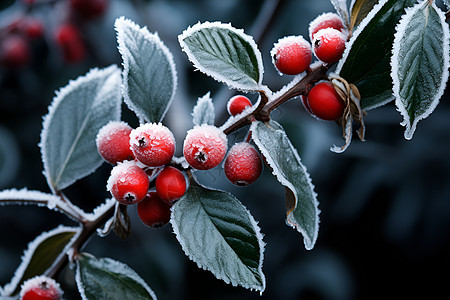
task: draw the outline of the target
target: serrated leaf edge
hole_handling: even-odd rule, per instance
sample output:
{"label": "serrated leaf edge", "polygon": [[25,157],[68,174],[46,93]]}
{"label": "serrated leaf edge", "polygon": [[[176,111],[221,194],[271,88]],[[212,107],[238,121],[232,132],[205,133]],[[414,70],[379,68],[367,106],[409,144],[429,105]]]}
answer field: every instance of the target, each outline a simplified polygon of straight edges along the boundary
{"label": "serrated leaf edge", "polygon": [[[63,232],[75,232],[75,233],[71,240],[67,244],[64,249],[58,257],[65,255],[70,248],[72,244],[78,237],[81,232],[82,228],[80,227],[69,227],[60,225],[60,226],[47,232],[42,233],[31,242],[29,243],[27,248],[24,252],[21,258],[21,263],[15,272],[10,282],[4,286],[2,296],[11,296],[11,293],[13,293],[21,279],[31,259],[33,254],[38,246],[45,240],[50,237]],[[58,259],[54,260],[57,261]]]}
{"label": "serrated leaf edge", "polygon": [[189,48],[184,41],[185,38],[195,33],[196,32],[206,28],[216,27],[226,29],[231,31],[235,33],[248,42],[254,51],[255,55],[257,59],[259,70],[259,79],[257,83],[260,89],[265,91],[266,89],[262,84],[264,69],[262,57],[257,45],[252,36],[245,34],[243,29],[238,29],[232,26],[231,23],[213,22],[199,22],[192,26],[190,26],[181,33],[178,37],[179,43],[183,51],[187,54],[188,58],[194,65],[201,72],[211,76],[217,81],[222,82],[226,84],[230,87],[238,90],[246,92],[251,90],[247,86],[235,83],[229,80],[222,76],[219,72],[215,72],[210,70],[206,71],[192,53]]}
{"label": "serrated leaf edge", "polygon": [[[316,213],[315,218],[316,221],[315,226],[315,231],[312,239],[310,239],[306,231],[302,229],[292,217],[291,212],[287,212],[287,217],[286,221],[289,226],[294,228],[301,233],[304,239],[305,250],[311,250],[314,246],[318,236],[319,226],[319,217],[320,211],[318,207],[317,194],[314,190],[314,186],[305,166],[301,162],[300,156],[299,156],[297,151],[292,144],[289,139],[287,139],[294,155],[294,156],[306,175],[307,181],[311,189],[314,200],[314,204]],[[271,166],[276,166],[273,160],[260,140],[256,134],[252,134],[252,138],[257,146],[264,156],[267,162]],[[282,185],[288,188],[292,191],[296,190],[292,183],[289,182],[280,172],[276,172],[275,168],[272,167],[273,171],[272,173]],[[257,121],[252,123],[250,131],[254,133],[259,121]],[[296,201],[295,206],[296,208],[298,200],[297,196],[295,192],[293,192]],[[286,136],[285,132],[281,133]]]}
{"label": "serrated leaf edge", "polygon": [[401,124],[401,125],[406,127],[404,134],[405,139],[410,140],[412,138],[417,126],[418,122],[428,117],[434,110],[439,103],[439,100],[444,93],[449,75],[450,58],[449,55],[449,46],[450,38],[449,27],[445,20],[445,13],[437,7],[433,0],[431,6],[437,13],[441,20],[444,36],[443,42],[444,48],[443,52],[444,58],[443,60],[448,64],[442,68],[444,69],[440,87],[438,93],[434,95],[434,98],[429,108],[422,114],[416,118],[412,124],[409,118],[409,115],[401,100],[400,93],[400,80],[398,76],[398,64],[394,63],[399,61],[400,42],[402,38],[402,34],[412,18],[414,14],[430,1],[426,0],[418,3],[414,6],[406,9],[405,13],[397,25],[393,45],[391,61],[391,77],[393,81],[393,92],[397,109],[404,119]]}
{"label": "serrated leaf edge", "polygon": [[[130,27],[134,30],[143,34],[145,38],[154,42],[164,53],[171,69],[173,84],[171,97],[168,102],[160,120],[155,122],[159,122],[164,118],[174,98],[177,87],[177,73],[173,56],[169,49],[159,37],[158,33],[151,33],[146,26],[141,27],[129,19],[122,16],[115,20],[114,26],[116,33],[117,31],[118,50],[122,57],[126,57],[126,55],[132,56],[131,52],[125,47],[124,39],[121,33],[121,28],[126,26]],[[122,84],[121,89],[124,100],[128,107],[136,114],[140,121],[140,123],[145,123],[149,121],[137,106],[133,103],[128,92],[129,88],[127,80],[122,80]],[[127,78],[129,73],[129,64],[128,60],[123,60],[122,67],[123,65],[122,79]]]}
{"label": "serrated leaf edge", "polygon": [[[48,162],[46,158],[47,151],[45,143],[47,139],[48,135],[48,129],[50,125],[51,118],[53,117],[55,111],[60,104],[64,99],[64,98],[81,84],[85,83],[90,81],[92,77],[99,77],[108,74],[112,74],[113,72],[120,71],[116,65],[112,65],[103,69],[94,68],[89,70],[86,74],[77,78],[73,80],[69,80],[68,84],[55,92],[56,96],[54,97],[52,102],[48,109],[48,113],[44,116],[42,126],[42,130],[40,136],[40,141],[38,145],[41,150],[41,157],[43,164],[44,168],[43,173],[47,181],[49,186],[54,193],[57,186],[53,186],[53,182],[51,180],[48,168]],[[118,120],[120,117],[120,105],[119,110],[115,112]],[[86,174],[86,176],[94,172],[96,168],[93,168],[90,173]],[[77,180],[72,180],[69,184],[65,184],[68,186]],[[101,160],[97,167],[102,163]],[[59,177],[61,173],[61,170],[58,176]]]}
{"label": "serrated leaf edge", "polygon": [[[127,265],[121,262],[114,260],[110,258],[102,258],[110,263],[118,266],[117,270],[123,270],[127,271],[127,276],[131,274],[133,275],[128,277],[131,278],[143,286],[154,300],[157,300],[156,294],[154,292],[142,278],[137,272]],[[86,297],[85,290],[84,286],[81,279],[80,268],[80,263],[77,259],[76,264],[77,266],[75,274],[75,279],[80,294],[83,300],[93,300]]]}
{"label": "serrated leaf edge", "polygon": [[[214,125],[215,114],[214,107],[211,96],[210,97],[210,92],[208,92],[203,96],[198,98],[197,102],[193,109],[192,113],[193,121],[194,126],[199,125],[199,126],[203,124]],[[198,115],[203,111],[199,111],[203,105],[207,105],[208,106],[208,110],[206,113],[209,115],[206,117],[207,121],[206,123],[201,123],[200,120],[204,118],[201,118],[203,117]]]}
{"label": "serrated leaf edge", "polygon": [[[257,238],[260,250],[260,258],[258,268],[258,272],[261,276],[263,283],[262,287],[254,285],[255,286],[243,286],[245,288],[262,292],[264,292],[266,285],[266,281],[265,276],[262,270],[262,267],[264,259],[265,242],[263,240],[263,235],[260,230],[258,223],[250,213],[248,209],[232,194],[221,190],[203,186],[197,182],[202,188],[227,194],[232,197],[236,199],[242,206],[246,212],[255,231],[256,237]],[[183,251],[188,258],[196,263],[202,269],[210,272],[218,279],[223,281],[228,284],[232,284],[232,286],[242,286],[242,285],[232,281],[228,278],[226,274],[217,274],[206,265],[204,265],[199,261],[190,252],[188,248],[184,242],[180,237],[180,232],[178,227],[172,216],[175,209],[176,209],[175,204],[171,209],[171,215],[170,222],[175,235],[178,241],[181,246]]]}

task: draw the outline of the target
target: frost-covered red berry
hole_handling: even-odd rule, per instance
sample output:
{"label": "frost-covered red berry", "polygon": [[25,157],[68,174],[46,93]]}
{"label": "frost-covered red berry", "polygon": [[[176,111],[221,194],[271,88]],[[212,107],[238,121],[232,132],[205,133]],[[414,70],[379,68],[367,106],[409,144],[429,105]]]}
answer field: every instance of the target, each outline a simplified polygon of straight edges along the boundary
{"label": "frost-covered red berry", "polygon": [[136,159],[142,163],[150,167],[158,167],[170,163],[175,151],[175,139],[171,131],[165,126],[161,124],[151,123],[146,123],[133,130],[130,135],[130,143],[131,149]]}
{"label": "frost-covered red berry", "polygon": [[325,28],[327,29],[322,29],[317,32],[313,41],[314,51],[315,54],[318,59],[326,63],[333,63],[338,61],[342,56],[344,52],[345,48],[345,36],[339,31],[335,29],[331,28]]}
{"label": "frost-covered red berry", "polygon": [[231,147],[225,160],[224,167],[225,175],[230,181],[232,183],[239,186],[246,186],[252,183],[258,179],[262,172],[263,166],[261,158],[258,153],[256,149],[250,144],[246,142],[242,142],[236,144]]}
{"label": "frost-covered red berry", "polygon": [[227,148],[227,136],[218,128],[211,125],[204,124],[200,126],[196,126],[192,129],[188,131],[184,141],[183,150],[184,157],[190,166],[199,170],[206,170],[211,169],[219,165],[225,156]]}
{"label": "frost-covered red berry", "polygon": [[101,156],[108,162],[112,164],[116,164],[123,161],[128,160],[133,160],[134,158],[133,154],[130,148],[130,134],[132,130],[131,126],[124,122],[120,121],[111,121],[100,129],[98,133],[96,138],[96,142],[97,148]]}
{"label": "frost-covered red berry", "polygon": [[117,165],[112,169],[111,174],[107,182],[107,190],[109,190],[115,199],[122,204],[133,204],[142,200],[147,194],[149,187],[149,178],[145,171],[136,165],[135,161],[126,161]]}
{"label": "frost-covered red berry", "polygon": [[2,64],[10,68],[19,68],[25,66],[29,62],[31,54],[30,48],[27,42],[21,35],[11,34],[6,37],[0,41],[0,60]]}
{"label": "frost-covered red berry", "polygon": [[71,63],[75,63],[83,60],[86,55],[85,45],[80,32],[77,27],[71,24],[64,24],[58,28],[55,34],[55,38],[56,42],[62,50],[63,56],[65,61]]}
{"label": "frost-covered red berry", "polygon": [[311,47],[310,43],[301,36],[289,36],[281,39],[275,44],[271,51],[272,61],[274,65],[280,73],[291,75],[296,75],[306,71],[311,63],[312,57]]}
{"label": "frost-covered red berry", "polygon": [[38,276],[28,280],[24,282],[21,288],[20,295],[20,300],[60,300],[63,293],[59,285],[56,281],[51,278],[44,276]]}
{"label": "frost-covered red berry", "polygon": [[252,105],[251,101],[245,96],[241,95],[236,95],[229,100],[227,104],[227,110],[230,115],[234,116],[243,112],[247,107],[251,107]]}
{"label": "frost-covered red berry", "polygon": [[315,18],[310,24],[309,27],[309,36],[311,41],[313,41],[316,33],[321,29],[332,28],[344,33],[345,35],[346,31],[345,26],[344,27],[343,21],[340,16],[335,13],[334,13],[328,12],[330,13],[324,13]]}
{"label": "frost-covered red berry", "polygon": [[327,82],[321,82],[314,86],[310,91],[308,95],[308,104],[313,114],[319,118],[323,120],[332,121],[336,120],[342,117],[345,107],[345,102],[339,95],[331,83]]}
{"label": "frost-covered red berry", "polygon": [[170,166],[166,166],[158,175],[155,182],[155,187],[158,194],[159,198],[169,204],[173,203],[184,195],[186,191],[186,180],[184,174],[176,168]]}
{"label": "frost-covered red berry", "polygon": [[107,8],[109,0],[70,0],[70,7],[80,15],[85,18],[90,19],[98,17],[104,14],[104,13]]}
{"label": "frost-covered red berry", "polygon": [[138,215],[142,222],[148,226],[155,228],[158,228],[163,226],[169,222],[170,218],[171,210],[170,212],[171,205],[161,200],[156,192],[152,191],[141,201],[137,205],[137,209]]}

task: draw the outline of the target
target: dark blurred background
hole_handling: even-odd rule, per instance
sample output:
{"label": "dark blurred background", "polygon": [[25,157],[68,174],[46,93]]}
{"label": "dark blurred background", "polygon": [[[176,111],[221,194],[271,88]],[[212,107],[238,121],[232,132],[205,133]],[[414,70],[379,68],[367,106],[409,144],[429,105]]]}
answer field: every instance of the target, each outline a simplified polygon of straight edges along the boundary
{"label": "dark blurred background", "polygon": [[[113,234],[105,238],[93,237],[85,250],[98,257],[108,257],[125,262],[142,276],[161,299],[324,299],[328,300],[407,298],[424,296],[428,299],[448,299],[450,256],[450,111],[447,92],[434,113],[419,124],[413,139],[407,142],[403,137],[402,119],[393,103],[369,112],[365,120],[367,127],[366,143],[355,140],[344,154],[335,154],[329,151],[330,145],[342,143],[341,132],[335,123],[317,121],[307,114],[298,99],[289,102],[274,112],[272,117],[283,125],[311,175],[318,196],[321,220],[318,240],[313,251],[305,251],[301,234],[285,225],[284,190],[267,167],[258,182],[246,188],[238,188],[228,182],[219,168],[199,174],[203,183],[230,191],[240,199],[258,221],[267,243],[263,270],[267,280],[267,288],[263,295],[228,285],[216,279],[208,272],[200,269],[185,256],[169,225],[158,230],[146,228],[137,217],[135,206],[129,209],[133,230],[130,238],[125,242]],[[193,68],[178,45],[177,36],[188,26],[200,21],[216,21],[229,22],[255,36],[263,56],[265,67],[264,84],[277,91],[293,77],[280,77],[272,66],[269,52],[274,42],[286,35],[308,35],[308,23],[319,14],[334,10],[328,0],[303,1],[213,0],[182,1],[178,0],[130,0],[90,1],[89,9],[80,4],[86,1],[52,0],[1,0],[0,5],[0,54],[12,49],[13,57],[0,63],[0,189],[19,188],[49,192],[42,170],[39,142],[43,116],[54,95],[54,91],[93,67],[103,67],[122,63],[116,47],[113,24],[116,17],[124,15],[159,35],[175,56],[179,82],[175,100],[164,121],[173,131],[177,140],[179,154],[185,133],[192,125],[190,113],[197,99],[210,91],[217,111],[216,125],[221,125],[225,119],[225,104],[233,92]],[[62,215],[39,207],[3,206],[0,210],[0,286],[7,284],[20,262],[20,258],[29,241],[60,224],[76,225]],[[76,183],[65,191],[74,202],[89,211],[109,196],[105,186],[111,167],[105,163],[97,172]],[[72,270],[66,269],[57,280],[63,285],[66,299],[81,299],[74,284]],[[135,126],[138,120],[124,106],[122,118]],[[238,132],[231,139],[241,139],[246,132]],[[248,95],[255,102],[257,95]]]}

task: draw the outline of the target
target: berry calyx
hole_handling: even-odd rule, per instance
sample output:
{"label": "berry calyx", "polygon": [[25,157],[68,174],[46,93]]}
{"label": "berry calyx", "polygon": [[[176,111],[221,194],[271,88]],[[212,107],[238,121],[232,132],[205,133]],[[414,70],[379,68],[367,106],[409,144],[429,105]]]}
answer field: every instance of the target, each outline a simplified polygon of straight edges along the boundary
{"label": "berry calyx", "polygon": [[69,24],[64,24],[58,28],[55,35],[55,39],[57,43],[61,48],[64,60],[69,63],[74,63],[79,62],[85,58],[86,52],[85,45],[80,32],[76,26]]}
{"label": "berry calyx", "polygon": [[247,107],[251,107],[252,105],[251,101],[245,96],[241,95],[237,95],[229,99],[227,106],[227,110],[230,115],[234,116],[243,112]]}
{"label": "berry calyx", "polygon": [[331,83],[327,82],[321,82],[316,85],[309,91],[308,98],[308,104],[313,114],[319,118],[323,120],[332,121],[337,120],[342,117],[344,112],[345,106],[345,102],[339,95]]}
{"label": "berry calyx", "polygon": [[123,161],[128,160],[133,160],[134,158],[133,154],[130,148],[130,134],[132,130],[131,126],[124,122],[120,121],[111,121],[101,128],[98,133],[96,138],[96,142],[97,148],[99,152],[103,159],[112,164],[116,164]]}
{"label": "berry calyx", "polygon": [[137,205],[137,209],[138,215],[142,222],[146,225],[153,228],[158,228],[163,226],[168,223],[170,219],[171,210],[171,205],[161,200],[156,192],[152,191],[141,201]]}
{"label": "berry calyx", "polygon": [[166,166],[158,175],[155,182],[155,187],[159,197],[161,200],[169,204],[173,203],[184,195],[186,191],[186,180],[184,174],[176,168],[170,166]]}
{"label": "berry calyx", "polygon": [[7,67],[12,68],[19,68],[23,67],[28,63],[30,59],[31,53],[29,45],[25,39],[21,35],[12,34],[4,38],[0,43],[0,59],[1,63]]}
{"label": "berry calyx", "polygon": [[322,29],[331,28],[335,29],[343,33],[345,32],[346,34],[346,30],[342,19],[338,14],[329,12],[330,13],[324,13],[318,16],[310,23],[309,28],[309,36],[311,41],[313,41],[317,32]]}
{"label": "berry calyx", "polygon": [[56,281],[51,278],[44,276],[39,276],[26,280],[21,287],[20,296],[20,300],[60,300],[62,296],[62,291],[59,285]]}
{"label": "berry calyx", "polygon": [[311,63],[312,57],[311,46],[309,42],[305,40],[302,36],[289,36],[281,39],[275,44],[271,51],[272,61],[274,65],[280,73],[288,75],[296,75],[306,71]]}
{"label": "berry calyx", "polygon": [[190,166],[199,170],[207,170],[218,166],[225,156],[227,148],[227,138],[223,131],[216,127],[211,125],[204,124],[200,126],[196,126],[192,129],[188,131],[184,141],[183,150],[184,157]]}
{"label": "berry calyx", "polygon": [[140,126],[132,131],[130,135],[130,143],[131,149],[136,159],[147,166],[152,167],[158,167],[170,163],[175,151],[175,139],[171,131],[165,126],[160,123],[159,124],[153,123],[148,123]]}
{"label": "berry calyx", "polygon": [[229,181],[234,184],[240,186],[246,186],[252,183],[258,179],[262,172],[263,168],[262,160],[257,151],[252,145],[246,142],[242,142],[236,144],[231,147],[225,160],[224,167],[225,174]]}
{"label": "berry calyx", "polygon": [[126,161],[117,165],[112,169],[111,174],[107,182],[107,190],[111,192],[112,195],[119,203],[128,205],[136,203],[142,200],[147,194],[150,182],[148,176],[144,170],[137,166],[134,161]]}
{"label": "berry calyx", "polygon": [[339,31],[335,29],[331,28],[325,28],[327,29],[322,29],[317,32],[313,41],[314,52],[317,58],[322,61],[326,63],[334,63],[341,59],[345,49],[345,36]]}

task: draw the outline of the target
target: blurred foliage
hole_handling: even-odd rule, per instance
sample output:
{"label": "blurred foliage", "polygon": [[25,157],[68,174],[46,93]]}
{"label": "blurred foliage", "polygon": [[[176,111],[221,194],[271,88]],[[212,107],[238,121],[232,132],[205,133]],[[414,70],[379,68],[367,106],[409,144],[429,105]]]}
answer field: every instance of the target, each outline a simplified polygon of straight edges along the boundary
{"label": "blurred foliage", "polygon": [[[262,178],[247,188],[232,187],[219,168],[201,173],[199,177],[204,184],[228,190],[244,203],[259,223],[267,244],[263,269],[267,278],[267,288],[263,295],[227,285],[192,263],[184,255],[169,225],[159,230],[148,229],[138,220],[135,207],[128,208],[132,223],[132,235],[126,242],[113,235],[103,238],[93,237],[85,250],[99,257],[109,257],[126,263],[144,278],[161,299],[364,299],[425,297],[436,298],[447,294],[447,278],[440,271],[450,267],[450,167],[449,96],[447,91],[433,115],[423,122],[411,141],[404,141],[401,119],[393,104],[371,111],[366,118],[367,135],[365,144],[355,140],[346,153],[337,155],[328,151],[331,145],[341,143],[341,129],[333,123],[316,121],[306,113],[297,98],[273,112],[273,118],[283,125],[311,175],[318,196],[321,220],[317,244],[311,252],[304,250],[301,235],[285,225],[284,190],[266,167]],[[26,187],[47,192],[38,145],[42,121],[55,90],[93,67],[121,64],[112,23],[116,17],[123,15],[159,34],[174,55],[179,81],[177,94],[164,122],[173,131],[178,142],[177,150],[179,155],[186,130],[192,126],[191,111],[197,99],[210,91],[217,111],[224,111],[227,100],[233,92],[193,69],[178,44],[177,37],[188,26],[205,20],[229,22],[251,34],[257,30],[253,27],[264,1],[214,0],[183,1],[179,0],[111,0],[104,16],[95,20],[77,21],[88,49],[85,60],[74,64],[65,64],[53,38],[54,31],[67,15],[67,1],[61,0],[28,12],[44,23],[45,31],[43,39],[32,41],[32,62],[19,70],[0,67],[0,134],[11,137],[9,143],[1,143],[0,164],[17,154],[18,160],[10,173],[1,171],[0,188]],[[60,223],[74,225],[71,220],[42,208],[6,206],[0,208],[0,285],[6,284],[19,264],[22,251],[34,237]],[[265,67],[264,83],[274,90],[280,89],[291,77],[280,77],[271,65],[270,49],[279,38],[291,34],[307,36],[308,24],[318,14],[333,9],[328,0],[306,1],[286,0],[260,44]],[[111,166],[104,164],[98,171],[67,189],[65,193],[84,209],[90,210],[109,196],[105,187]],[[27,11],[22,1],[0,1],[0,28]],[[73,279],[73,272],[67,268],[58,278],[64,288],[66,299],[79,299]],[[138,121],[124,108],[122,118],[135,127]],[[241,139],[247,133],[242,129],[229,139]],[[221,124],[227,115],[219,112],[215,124]],[[249,95],[253,102],[257,95]]]}

